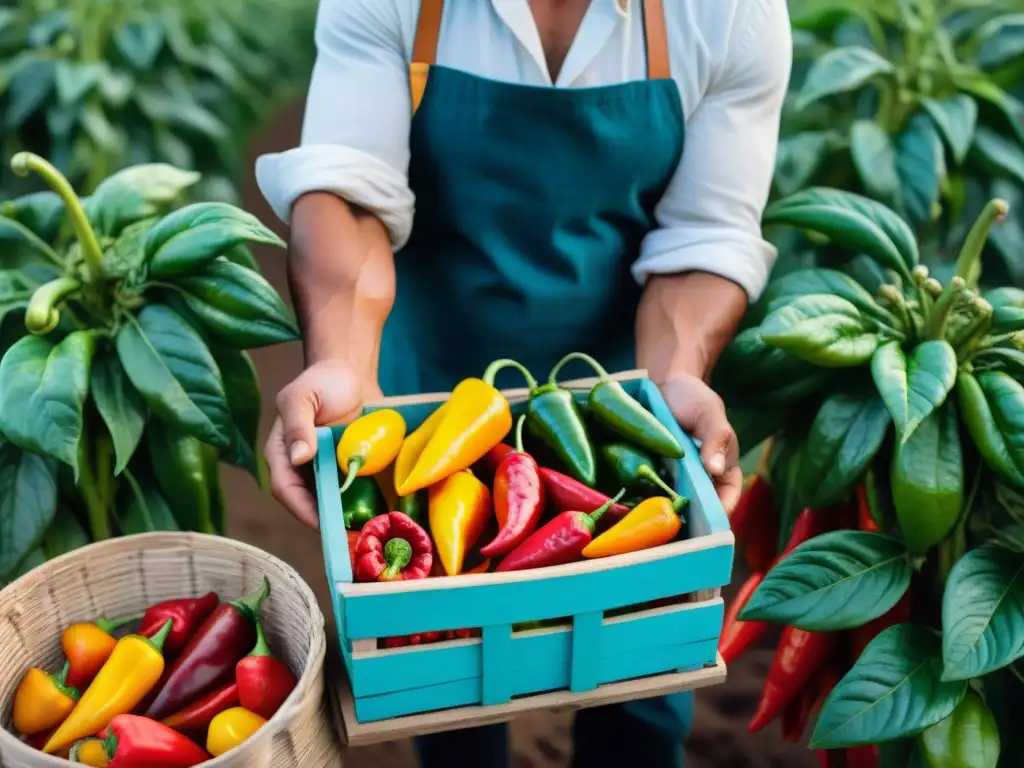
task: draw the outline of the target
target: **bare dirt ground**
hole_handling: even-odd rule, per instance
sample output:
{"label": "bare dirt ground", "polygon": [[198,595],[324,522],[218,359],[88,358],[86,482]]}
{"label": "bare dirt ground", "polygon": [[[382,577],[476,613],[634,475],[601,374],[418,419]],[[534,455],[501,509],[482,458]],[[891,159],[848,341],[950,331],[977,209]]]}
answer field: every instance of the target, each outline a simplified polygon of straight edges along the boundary
{"label": "bare dirt ground", "polygon": [[[776,725],[763,734],[749,735],[744,728],[753,711],[772,656],[769,644],[730,667],[728,683],[699,693],[695,727],[687,745],[687,768],[812,768],[818,762],[807,750],[781,742]],[[333,624],[318,536],[291,518],[276,502],[261,493],[250,477],[226,468],[224,480],[229,506],[229,534],[273,553],[295,567],[316,592],[330,628]],[[569,716],[539,712],[512,723],[514,768],[560,768],[567,767],[570,753]],[[265,433],[273,417],[273,397],[301,368],[301,354],[298,344],[264,350],[254,353],[264,394],[263,427]],[[398,742],[352,750],[345,764],[350,768],[413,768],[416,764],[409,742]],[[253,147],[253,154],[291,147],[297,144],[302,107],[297,103],[283,113]],[[283,254],[263,249],[258,255],[265,274],[283,294],[287,294]],[[284,231],[258,193],[250,173],[244,195],[244,205],[284,235]],[[737,572],[733,581],[741,583],[744,574]]]}

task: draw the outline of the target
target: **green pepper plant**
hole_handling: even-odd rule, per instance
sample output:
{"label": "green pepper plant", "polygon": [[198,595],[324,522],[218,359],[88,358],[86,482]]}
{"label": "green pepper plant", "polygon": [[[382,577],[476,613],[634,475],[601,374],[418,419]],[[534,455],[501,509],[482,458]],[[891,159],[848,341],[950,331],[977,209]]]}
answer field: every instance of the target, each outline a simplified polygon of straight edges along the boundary
{"label": "green pepper plant", "polygon": [[[1003,287],[981,292],[981,253],[992,228],[1008,214],[1006,201],[991,200],[973,225],[956,259],[954,275],[944,284],[929,273],[910,225],[885,205],[854,193],[812,187],[768,206],[765,223],[808,231],[873,263],[885,282],[865,285],[842,272],[824,268],[800,269],[773,280],[751,312],[751,323],[726,351],[714,375],[745,445],[772,440],[766,473],[780,518],[780,552],[801,509],[829,517],[830,531],[807,541],[776,562],[741,611],[740,620],[774,622],[812,633],[843,633],[870,625],[877,634],[824,702],[810,743],[813,749],[839,749],[880,744],[883,765],[998,768],[1024,764],[1024,744],[1014,721],[1024,688],[1017,665],[1024,656],[1024,328],[1024,290]],[[873,521],[856,527],[846,512],[859,492]],[[884,621],[904,601],[910,601],[910,621]]]}
{"label": "green pepper plant", "polygon": [[[775,183],[777,193],[785,197],[809,186],[821,185],[860,192],[893,208],[910,224],[922,243],[922,252],[934,273],[948,279],[959,243],[987,200],[998,196],[1014,204],[1015,217],[992,236],[987,278],[1024,284],[1024,215],[1024,167],[1024,103],[1011,93],[1024,75],[1024,18],[1019,0],[877,0],[789,0],[795,43],[794,75],[785,108]],[[842,255],[790,231],[781,250],[828,266]]]}
{"label": "green pepper plant", "polygon": [[297,339],[300,331],[279,295],[261,275],[247,243],[284,244],[253,215],[222,202],[175,205],[200,178],[198,173],[160,164],[132,166],[103,180],[90,197],[81,200],[54,166],[36,154],[20,153],[11,160],[14,173],[39,175],[51,188],[0,204],[0,584],[53,555],[114,534],[179,529],[223,533],[224,503],[217,473],[221,459],[261,479],[262,466],[256,446],[261,397],[255,368],[245,350]]}

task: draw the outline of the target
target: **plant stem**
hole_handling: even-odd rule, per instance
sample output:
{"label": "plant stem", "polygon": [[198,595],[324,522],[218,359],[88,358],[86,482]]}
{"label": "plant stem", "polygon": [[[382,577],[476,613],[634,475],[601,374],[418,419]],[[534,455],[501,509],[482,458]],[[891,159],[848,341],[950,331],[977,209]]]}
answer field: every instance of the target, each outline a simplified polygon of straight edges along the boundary
{"label": "plant stem", "polygon": [[981,275],[981,257],[983,249],[988,239],[992,226],[1006,217],[1009,209],[1008,203],[1002,200],[996,199],[989,202],[973,225],[958,256],[956,263],[955,274],[963,278],[969,288],[976,288]]}
{"label": "plant stem", "polygon": [[[112,534],[109,517],[109,511],[111,504],[110,493],[112,468],[110,464],[110,445],[108,439],[105,445],[102,438],[93,443],[93,431],[88,418],[83,432],[79,460],[80,469],[78,486],[85,503],[91,536],[95,542],[110,538]],[[95,453],[91,453],[89,448],[95,444]]]}
{"label": "plant stem", "polygon": [[81,202],[68,181],[55,167],[42,157],[28,152],[19,152],[11,159],[11,167],[16,176],[27,177],[32,171],[42,177],[51,188],[63,201],[81,248],[82,254],[92,279],[100,279],[103,275],[101,260],[102,252],[95,233],[88,220]]}

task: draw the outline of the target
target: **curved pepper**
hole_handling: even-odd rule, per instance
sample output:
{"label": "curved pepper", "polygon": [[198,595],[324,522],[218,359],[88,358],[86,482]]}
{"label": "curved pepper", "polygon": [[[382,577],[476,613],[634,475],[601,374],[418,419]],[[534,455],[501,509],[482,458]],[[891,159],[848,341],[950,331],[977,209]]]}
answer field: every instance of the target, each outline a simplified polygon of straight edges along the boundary
{"label": "curved pepper", "polygon": [[662,491],[670,497],[674,497],[674,491],[665,483],[656,470],[654,460],[644,452],[632,446],[622,443],[613,443],[602,446],[601,452],[603,457],[613,472],[618,483],[628,489],[639,490],[652,486]]}
{"label": "curved pepper", "polygon": [[373,478],[369,477],[356,477],[349,488],[341,493],[344,527],[350,530],[359,530],[370,520],[386,511],[382,494]]}
{"label": "curved pepper", "polygon": [[835,633],[813,633],[787,626],[783,632],[756,711],[748,726],[748,731],[752,733],[762,730],[798,696],[813,676],[828,659],[840,637]]}
{"label": "curved pepper", "polygon": [[58,726],[71,712],[80,697],[79,690],[66,684],[70,663],[66,662],[58,675],[52,675],[39,668],[30,668],[23,678],[15,694],[13,709],[13,724],[18,733],[28,736],[34,735]]}
{"label": "curved pepper", "polygon": [[726,665],[739,658],[763,636],[765,635],[771,626],[769,622],[759,622],[743,621],[738,618],[740,613],[764,578],[764,573],[753,573],[741,586],[728,609],[723,622],[723,627],[719,638],[718,651]]}
{"label": "curved pepper", "polygon": [[129,713],[159,680],[164,669],[162,646],[172,627],[173,621],[168,619],[163,628],[151,639],[136,635],[128,635],[119,640],[113,652],[73,710],[57,729],[42,750],[47,753],[53,753],[69,746],[78,740],[91,736],[108,725],[115,716]]}
{"label": "curved pepper", "polygon": [[118,641],[110,634],[120,627],[138,620],[140,616],[132,616],[109,620],[100,618],[93,622],[80,622],[68,626],[61,635],[61,646],[70,665],[67,681],[68,686],[80,688],[89,684],[109,658]]}
{"label": "curved pepper", "polygon": [[235,673],[239,700],[242,707],[267,719],[273,716],[295,688],[297,680],[285,664],[271,653],[262,629],[262,622],[257,622],[256,627],[257,639],[256,644],[252,651],[236,665]]}
{"label": "curved pepper", "polygon": [[216,758],[244,742],[259,730],[267,722],[264,718],[241,707],[235,707],[221,713],[214,718],[210,725],[207,737],[207,751]]}
{"label": "curved pepper", "polygon": [[664,497],[653,497],[642,502],[618,522],[591,542],[581,553],[587,558],[600,558],[648,549],[668,543],[675,539],[681,529],[682,521],[680,511],[689,500],[675,493],[672,499]]}
{"label": "curved pepper", "polygon": [[354,572],[355,579],[360,582],[424,579],[429,575],[433,561],[433,549],[429,537],[423,529],[407,516],[399,512],[390,512],[376,517],[364,526],[357,542],[354,554],[355,561]]}
{"label": "curved pepper", "polygon": [[[539,472],[544,485],[547,499],[558,512],[586,509],[595,509],[608,502],[610,498],[602,492],[590,488],[569,476],[545,467],[540,467]],[[601,519],[601,523],[607,526],[624,517],[631,509],[624,504],[615,502]]]}
{"label": "curved pepper", "polygon": [[462,470],[430,488],[428,494],[430,528],[436,545],[436,552],[447,575],[454,576],[462,573],[467,552],[476,544],[485,530],[491,515],[491,495],[487,487],[468,470]]}
{"label": "curved pepper", "polygon": [[159,631],[168,619],[173,620],[172,629],[163,646],[165,658],[175,655],[183,649],[194,632],[217,606],[219,602],[218,595],[212,591],[198,598],[181,598],[164,601],[150,607],[143,616],[138,633],[145,637],[151,637]]}
{"label": "curved pepper", "polygon": [[581,511],[567,511],[561,513],[536,531],[499,563],[496,572],[504,572],[531,569],[565,564],[578,561],[593,537],[599,520],[625,493],[621,490],[615,497],[589,513]]}
{"label": "curved pepper", "polygon": [[341,488],[342,494],[349,488],[356,477],[373,475],[383,470],[396,459],[406,434],[406,424],[401,415],[393,409],[380,409],[361,416],[346,427],[340,438],[336,451],[339,468],[347,473]]}
{"label": "curved pepper", "polygon": [[522,429],[526,416],[520,416],[516,431],[516,449],[502,460],[496,473],[493,498],[495,513],[501,524],[501,529],[491,542],[480,548],[480,553],[487,558],[505,554],[512,550],[536,529],[544,509],[545,497],[544,486],[541,480],[537,462],[523,450]]}
{"label": "curved pepper", "polygon": [[574,478],[588,485],[596,483],[597,471],[594,449],[586,428],[582,412],[572,393],[552,381],[541,386],[526,368],[514,360],[504,359],[493,362],[484,377],[492,380],[500,370],[511,366],[522,374],[529,389],[529,398],[527,406],[527,423],[531,432],[549,447]]}
{"label": "curved pepper", "polygon": [[729,519],[736,542],[742,548],[748,568],[754,572],[767,571],[777,556],[777,544],[779,536],[779,516],[774,501],[771,487],[761,474],[755,473],[747,478],[743,492]]}
{"label": "curved pepper", "polygon": [[575,352],[563,357],[550,372],[548,385],[557,385],[557,377],[563,366],[573,360],[583,361],[595,371],[599,379],[589,393],[587,403],[589,413],[600,423],[616,434],[660,456],[676,459],[684,457],[684,449],[670,430],[655,416],[639,402],[625,391],[621,383],[610,378],[608,372],[592,357],[583,353]]}
{"label": "curved pepper", "polygon": [[239,692],[237,683],[233,680],[215,689],[171,716],[164,718],[161,722],[165,725],[179,731],[195,731],[204,730],[216,715],[239,704]]}

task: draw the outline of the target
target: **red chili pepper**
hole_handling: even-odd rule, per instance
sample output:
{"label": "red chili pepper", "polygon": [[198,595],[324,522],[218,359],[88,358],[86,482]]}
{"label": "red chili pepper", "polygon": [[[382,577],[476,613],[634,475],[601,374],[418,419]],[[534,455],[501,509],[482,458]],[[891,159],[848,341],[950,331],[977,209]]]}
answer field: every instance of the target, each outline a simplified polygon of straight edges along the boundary
{"label": "red chili pepper", "polygon": [[625,494],[621,490],[616,497],[607,501],[592,512],[572,511],[562,512],[530,536],[500,562],[495,572],[502,572],[538,568],[569,563],[581,559],[583,550],[593,538],[598,520]]}
{"label": "red chili pepper", "polygon": [[866,624],[851,630],[851,647],[854,662],[859,658],[869,643],[883,631],[894,625],[909,622],[913,605],[912,595],[909,588],[898,603],[888,612]]}
{"label": "red chili pepper", "polygon": [[220,681],[226,681],[233,672],[236,664],[253,648],[256,638],[255,625],[259,617],[259,610],[270,589],[268,580],[264,577],[260,588],[243,598],[217,606],[198,629],[169,670],[165,682],[146,712],[146,716],[158,721],[176,712]]}
{"label": "red chili pepper", "polygon": [[481,460],[481,463],[492,472],[495,472],[507,455],[516,452],[515,448],[505,443],[500,443],[493,447]]}
{"label": "red chili pepper", "polygon": [[747,729],[752,733],[760,731],[779,715],[784,708],[797,697],[815,672],[825,663],[837,643],[838,635],[830,632],[814,633],[786,626],[783,632],[756,711]]}
{"label": "red chili pepper", "polygon": [[285,664],[271,653],[262,628],[262,624],[258,621],[256,625],[257,640],[254,649],[236,665],[235,675],[238,687],[238,697],[242,707],[268,720],[273,716],[296,686],[297,680]]}
{"label": "red chili pepper", "polygon": [[150,638],[161,629],[169,618],[173,621],[171,632],[167,637],[164,648],[165,657],[174,656],[184,648],[193,633],[217,606],[219,602],[217,594],[212,591],[198,598],[184,598],[168,600],[150,607],[144,615],[140,625],[139,635]]}
{"label": "red chili pepper", "polygon": [[764,578],[764,573],[754,573],[742,585],[726,613],[719,641],[719,653],[727,664],[737,659],[768,631],[771,626],[769,622],[757,622],[739,621],[738,616]]}
{"label": "red chili pepper", "polygon": [[356,548],[355,557],[355,579],[361,582],[420,579],[430,576],[433,559],[433,546],[430,538],[423,528],[405,514],[393,511],[373,518],[363,526]]}
{"label": "red chili pepper", "polygon": [[879,527],[875,521],[870,509],[870,505],[868,501],[866,487],[862,484],[857,487],[858,530],[869,532],[879,532]]}
{"label": "red chili pepper", "polygon": [[865,746],[850,747],[845,750],[845,764],[846,768],[879,768],[880,759],[877,745],[863,745]]}
{"label": "red chili pepper", "polygon": [[753,572],[765,572],[770,568],[777,555],[777,545],[779,534],[779,515],[773,499],[772,488],[759,472],[752,477],[730,517],[730,525],[737,543],[742,547],[748,568]]}
{"label": "red chili pepper", "polygon": [[113,718],[108,728],[109,734],[105,742],[107,754],[110,759],[109,768],[190,768],[211,759],[207,752],[185,736],[163,724],[141,716],[125,714]]}
{"label": "red chili pepper", "polygon": [[221,712],[239,705],[238,683],[231,682],[216,688],[176,713],[162,720],[163,724],[176,730],[188,732],[193,731],[201,731],[207,727],[212,719]]}
{"label": "red chili pepper", "polygon": [[445,639],[445,634],[438,631],[431,631],[407,636],[385,638],[383,641],[384,647],[389,649],[435,643]]}
{"label": "red chili pepper", "polygon": [[480,553],[487,558],[508,554],[536,529],[544,509],[545,491],[540,476],[537,461],[523,450],[522,431],[526,416],[519,417],[516,430],[516,448],[503,459],[496,472],[493,490],[494,510],[501,527],[497,535],[490,543],[480,547]]}
{"label": "red chili pepper", "polygon": [[797,698],[784,709],[781,716],[782,734],[784,740],[793,743],[799,742],[803,735],[814,711],[821,706],[839,680],[839,674],[834,666],[828,665],[811,679],[810,683]]}
{"label": "red chili pepper", "polygon": [[833,528],[832,516],[829,510],[818,510],[811,508],[805,508],[799,515],[794,524],[790,537],[784,550],[772,563],[772,567],[792,552],[795,548],[808,541],[827,532]]}
{"label": "red chili pepper", "polygon": [[[539,470],[550,504],[559,512],[568,512],[587,509],[595,509],[608,503],[611,499],[606,495],[583,484],[567,475],[542,466]],[[630,512],[630,508],[623,504],[614,503],[600,520],[602,529],[610,526]]]}

